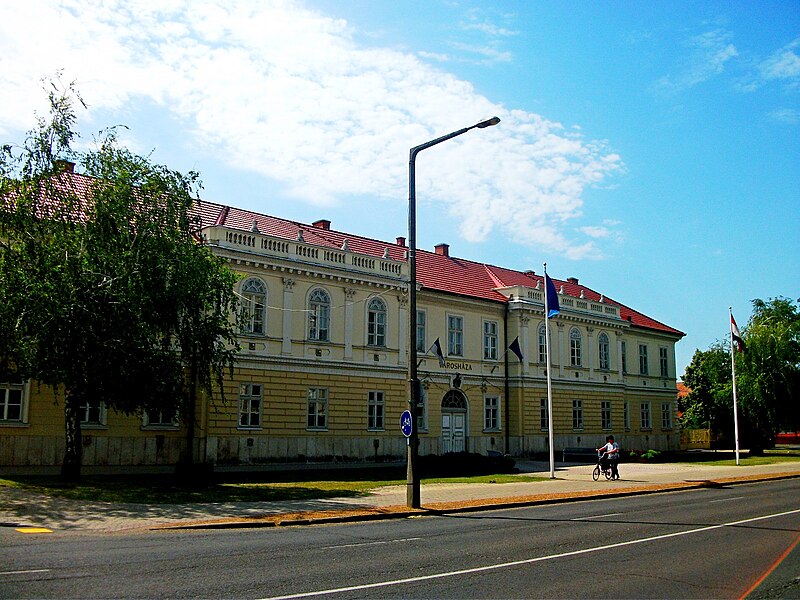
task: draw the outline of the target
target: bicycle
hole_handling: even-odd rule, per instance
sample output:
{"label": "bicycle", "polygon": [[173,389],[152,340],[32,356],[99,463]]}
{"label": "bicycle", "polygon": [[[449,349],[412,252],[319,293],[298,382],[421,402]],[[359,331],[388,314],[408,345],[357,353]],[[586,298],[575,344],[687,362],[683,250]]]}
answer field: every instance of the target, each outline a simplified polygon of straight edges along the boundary
{"label": "bicycle", "polygon": [[605,453],[601,452],[598,452],[598,460],[597,464],[594,469],[592,475],[594,481],[598,481],[601,475],[604,475],[607,480],[611,480],[612,478],[616,479],[620,478],[618,474],[614,478],[612,471],[610,461],[604,466],[602,462],[602,459]]}

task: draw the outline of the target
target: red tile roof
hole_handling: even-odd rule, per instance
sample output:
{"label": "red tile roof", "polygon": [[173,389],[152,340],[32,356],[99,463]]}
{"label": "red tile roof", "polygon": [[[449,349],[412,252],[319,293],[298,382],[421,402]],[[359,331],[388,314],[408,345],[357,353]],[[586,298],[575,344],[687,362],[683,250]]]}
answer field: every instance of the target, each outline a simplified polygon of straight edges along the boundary
{"label": "red tile roof", "polygon": [[[495,289],[517,285],[535,287],[537,282],[544,286],[543,276],[529,272],[522,272],[427,251],[417,248],[417,278],[424,288],[442,292],[498,302],[506,302],[506,298]],[[209,202],[203,201],[200,205],[203,226],[221,225],[244,231],[251,231],[254,221],[262,234],[294,240],[302,229],[305,243],[340,249],[346,239],[350,251],[380,257],[388,247],[390,259],[405,260],[408,247],[360,236],[322,228]],[[683,332],[668,326],[607,297],[603,297],[603,303],[618,307],[621,319],[629,321],[632,326],[683,336]],[[557,290],[563,289],[564,294],[577,298],[583,293],[587,300],[597,302],[601,300],[601,294],[573,280],[553,280]]]}
{"label": "red tile roof", "polygon": [[[318,227],[211,202],[199,201],[198,210],[202,227],[221,226],[251,232],[255,223],[260,233],[290,240],[296,240],[301,230],[306,243],[319,246],[341,249],[346,239],[350,251],[382,258],[387,249],[392,260],[405,260],[408,247],[329,229]],[[496,288],[519,286],[535,287],[538,281],[544,287],[543,277],[530,271],[522,272],[428,251],[417,249],[417,278],[424,288],[442,292],[503,303],[507,300]],[[618,307],[622,319],[630,322],[632,326],[683,336],[683,332],[668,326],[605,296],[602,302]],[[91,186],[96,179],[74,172],[72,163],[66,163],[64,171],[56,175],[56,185],[69,189],[81,200],[92,196]],[[555,286],[565,294],[577,298],[583,293],[586,300],[598,302],[602,295],[572,279],[564,280],[553,279]]]}

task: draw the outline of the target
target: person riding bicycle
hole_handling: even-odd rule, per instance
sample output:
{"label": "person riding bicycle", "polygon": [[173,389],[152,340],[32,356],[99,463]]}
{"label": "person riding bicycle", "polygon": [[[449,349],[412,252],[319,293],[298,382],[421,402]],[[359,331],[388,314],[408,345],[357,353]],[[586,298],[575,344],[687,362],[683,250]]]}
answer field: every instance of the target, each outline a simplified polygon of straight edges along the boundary
{"label": "person riding bicycle", "polygon": [[619,453],[619,444],[614,441],[613,434],[606,437],[606,443],[603,447],[597,448],[597,452],[603,454],[600,460],[603,471],[609,468],[611,469],[612,479],[618,479],[619,477],[618,469]]}

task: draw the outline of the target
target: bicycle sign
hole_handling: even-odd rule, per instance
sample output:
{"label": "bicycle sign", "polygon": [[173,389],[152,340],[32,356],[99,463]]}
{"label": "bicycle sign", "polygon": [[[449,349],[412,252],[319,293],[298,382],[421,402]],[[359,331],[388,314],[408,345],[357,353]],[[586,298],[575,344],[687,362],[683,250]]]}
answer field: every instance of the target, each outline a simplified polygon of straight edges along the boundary
{"label": "bicycle sign", "polygon": [[401,431],[405,437],[410,437],[412,433],[413,424],[411,412],[409,410],[405,410],[401,415],[400,421]]}

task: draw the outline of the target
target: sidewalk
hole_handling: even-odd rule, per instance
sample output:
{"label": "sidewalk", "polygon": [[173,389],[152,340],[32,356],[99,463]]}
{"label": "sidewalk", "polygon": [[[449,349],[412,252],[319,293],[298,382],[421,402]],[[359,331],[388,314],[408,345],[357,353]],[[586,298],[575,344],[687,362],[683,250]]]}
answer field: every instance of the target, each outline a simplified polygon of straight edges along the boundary
{"label": "sidewalk", "polygon": [[[154,529],[187,528],[255,527],[409,517],[413,515],[497,508],[579,500],[583,499],[696,488],[800,476],[800,462],[758,466],[708,466],[701,463],[650,464],[624,463],[620,465],[621,480],[615,481],[592,481],[593,464],[558,463],[554,479],[550,479],[549,463],[522,460],[516,463],[520,470],[519,483],[487,484],[423,484],[421,488],[422,509],[415,510],[406,508],[406,489],[405,485],[380,488],[367,497],[299,501],[166,505],[150,505],[72,501],[10,488],[0,488],[0,526],[16,528],[33,527],[47,528],[59,532],[111,532]],[[545,479],[531,481],[531,475]]]}

